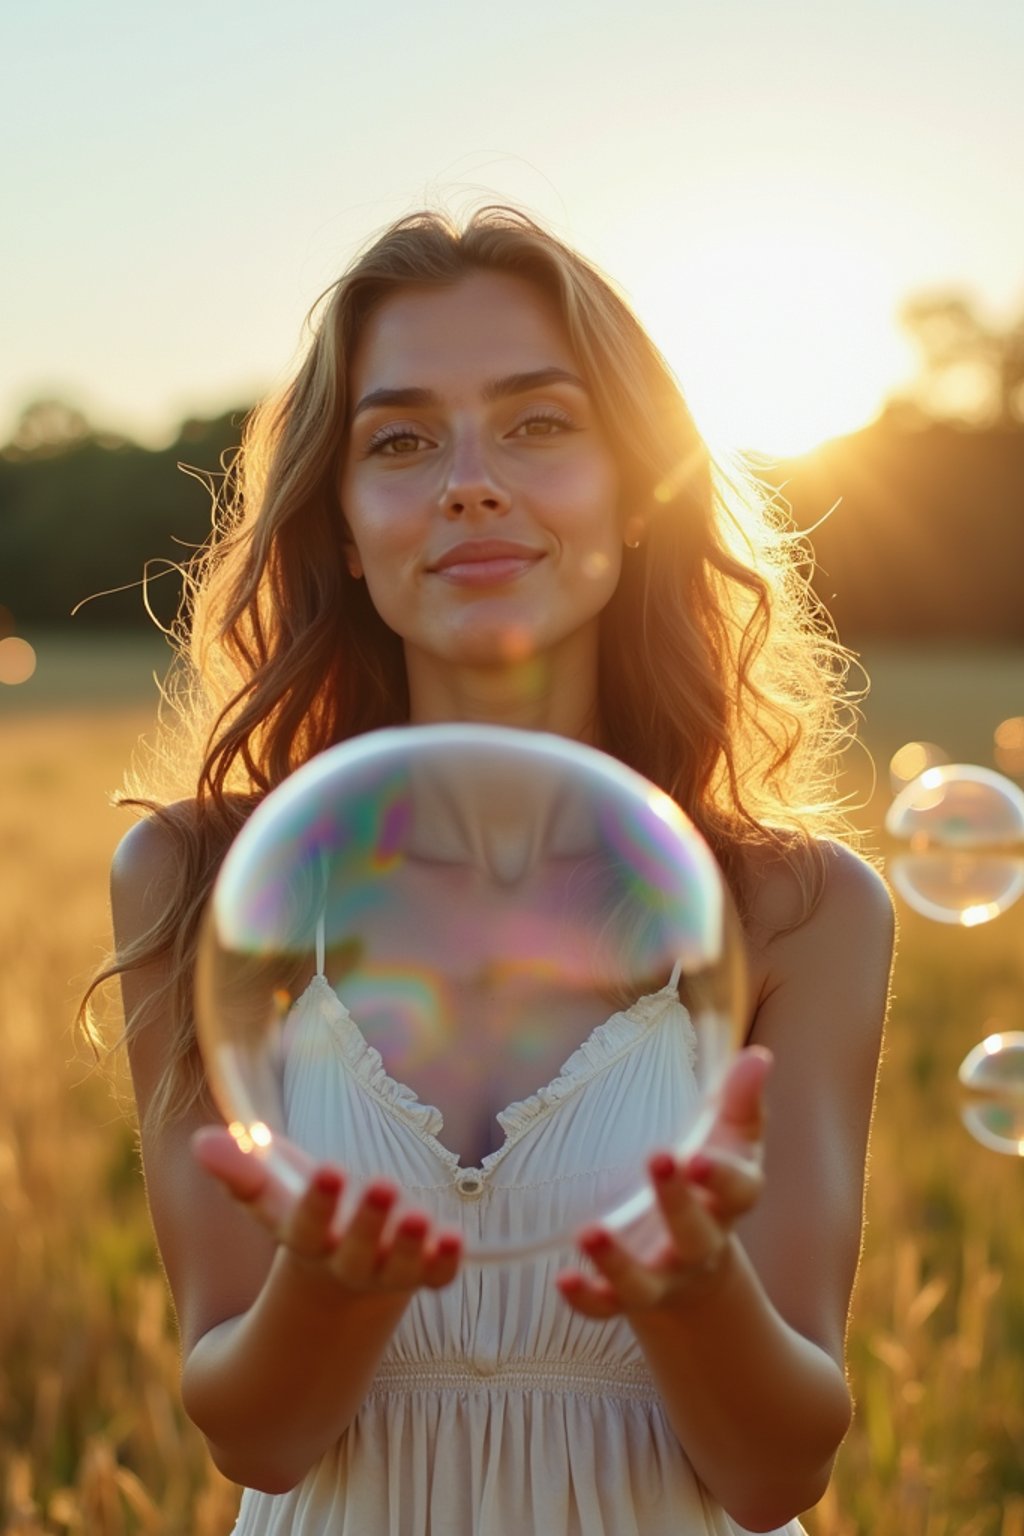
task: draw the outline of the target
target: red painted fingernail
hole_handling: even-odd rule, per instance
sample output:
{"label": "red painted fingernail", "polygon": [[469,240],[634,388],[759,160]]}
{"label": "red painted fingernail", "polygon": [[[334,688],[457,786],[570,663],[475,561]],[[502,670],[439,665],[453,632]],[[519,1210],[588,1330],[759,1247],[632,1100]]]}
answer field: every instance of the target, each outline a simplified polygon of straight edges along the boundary
{"label": "red painted fingernail", "polygon": [[675,1160],[667,1153],[654,1154],[651,1160],[650,1166],[653,1177],[660,1181],[667,1181],[673,1176],[676,1170]]}
{"label": "red painted fingernail", "polygon": [[457,1234],[445,1233],[438,1238],[437,1249],[440,1255],[450,1256],[460,1251],[461,1247],[461,1239]]}
{"label": "red painted fingernail", "polygon": [[392,1190],[386,1186],[371,1186],[366,1193],[366,1201],[375,1209],[385,1211],[390,1209],[394,1203],[395,1196]]}
{"label": "red painted fingernail", "polygon": [[316,1171],[313,1177],[313,1186],[318,1193],[327,1196],[337,1196],[342,1189],[343,1181],[338,1171],[330,1168],[321,1168]]}
{"label": "red painted fingernail", "polygon": [[608,1250],[612,1245],[612,1240],[609,1234],[602,1229],[597,1229],[585,1235],[582,1241],[585,1248],[592,1252],[602,1252]]}
{"label": "red painted fingernail", "polygon": [[572,1272],[559,1277],[558,1284],[560,1288],[563,1292],[578,1292],[583,1288],[584,1284],[583,1278],[579,1273]]}
{"label": "red painted fingernail", "polygon": [[710,1177],[714,1166],[711,1160],[705,1154],[697,1153],[687,1163],[687,1174],[693,1181],[704,1182]]}
{"label": "red painted fingernail", "polygon": [[399,1232],[402,1237],[420,1239],[425,1235],[428,1229],[428,1222],[426,1217],[418,1212],[412,1212],[403,1217],[399,1224]]}

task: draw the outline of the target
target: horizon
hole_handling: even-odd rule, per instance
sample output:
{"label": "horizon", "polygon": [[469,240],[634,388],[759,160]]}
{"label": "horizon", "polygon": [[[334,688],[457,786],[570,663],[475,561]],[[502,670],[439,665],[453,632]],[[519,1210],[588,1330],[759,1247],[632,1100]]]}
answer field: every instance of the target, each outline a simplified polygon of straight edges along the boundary
{"label": "horizon", "polygon": [[11,20],[10,45],[20,64],[6,103],[18,149],[8,195],[19,238],[8,256],[17,295],[0,369],[0,440],[30,400],[52,395],[80,408],[97,428],[122,432],[145,447],[168,443],[178,421],[215,416],[276,388],[294,364],[306,310],[373,232],[418,205],[445,206],[456,214],[483,200],[521,205],[608,272],[668,359],[711,443],[785,457],[863,426],[916,375],[916,354],[895,320],[900,303],[919,294],[961,290],[995,326],[1024,312],[1024,206],[1009,193],[1008,153],[1024,126],[1016,63],[1024,54],[1024,10],[1007,0],[989,0],[970,17],[950,0],[866,0],[855,15],[782,0],[767,13],[739,0],[691,17],[643,3],[625,20],[613,0],[568,0],[554,27],[549,8],[533,0],[483,26],[471,0],[452,0],[441,15],[397,0],[384,27],[368,16],[341,17],[323,0],[302,0],[285,16],[252,17],[239,0],[223,0],[213,13],[198,0],[141,20],[124,0],[101,0],[85,15],[63,0],[47,0]]}

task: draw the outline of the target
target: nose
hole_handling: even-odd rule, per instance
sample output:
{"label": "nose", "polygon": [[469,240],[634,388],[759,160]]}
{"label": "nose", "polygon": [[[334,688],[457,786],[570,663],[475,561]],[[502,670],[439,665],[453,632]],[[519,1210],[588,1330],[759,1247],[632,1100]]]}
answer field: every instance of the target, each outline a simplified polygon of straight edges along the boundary
{"label": "nose", "polygon": [[511,503],[510,494],[495,472],[482,443],[469,434],[464,434],[454,443],[441,499],[442,510],[451,520],[481,515],[500,516],[509,510]]}

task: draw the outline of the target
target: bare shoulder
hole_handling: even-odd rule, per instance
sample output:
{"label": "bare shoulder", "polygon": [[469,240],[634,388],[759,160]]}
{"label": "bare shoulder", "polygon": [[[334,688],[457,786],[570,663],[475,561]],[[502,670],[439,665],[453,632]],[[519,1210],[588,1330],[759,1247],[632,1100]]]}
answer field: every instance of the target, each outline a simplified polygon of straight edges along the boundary
{"label": "bare shoulder", "polygon": [[179,869],[187,830],[195,821],[195,801],[182,801],[170,806],[160,815],[149,815],[133,823],[122,837],[113,856],[110,878],[115,930],[120,941],[132,935],[123,929],[139,932],[150,926]]}
{"label": "bare shoulder", "polygon": [[[894,943],[895,925],[893,901],[887,884],[876,867],[842,842],[828,841],[786,857],[758,853],[749,862],[749,912],[747,925],[752,949],[766,983],[779,980],[779,971],[808,963],[824,949],[832,961],[846,957],[851,964],[874,960],[888,968]],[[818,893],[808,912],[806,892],[815,884]]]}

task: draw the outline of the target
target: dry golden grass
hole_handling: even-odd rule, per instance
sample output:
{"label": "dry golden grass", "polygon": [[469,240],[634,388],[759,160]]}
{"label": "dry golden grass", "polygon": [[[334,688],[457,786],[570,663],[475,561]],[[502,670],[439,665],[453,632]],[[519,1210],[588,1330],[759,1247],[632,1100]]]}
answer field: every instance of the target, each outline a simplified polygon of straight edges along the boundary
{"label": "dry golden grass", "polygon": [[104,805],[146,716],[122,710],[65,711],[7,717],[0,722],[0,876],[5,897],[0,907],[0,1249],[3,1300],[0,1306],[0,1528],[6,1533],[79,1532],[108,1536],[138,1532],[219,1536],[230,1528],[237,1492],[213,1471],[199,1436],[186,1424],[177,1401],[177,1352],[164,1282],[154,1255],[131,1130],[74,1034],[72,1021],[78,995],[106,945],[105,871],[126,817]]}
{"label": "dry golden grass", "polygon": [[[105,867],[126,820],[104,804],[149,713],[140,707],[73,708],[58,693],[47,709],[0,715],[0,1206],[0,1351],[0,1530],[5,1536],[76,1532],[97,1536],[219,1536],[230,1529],[237,1492],[215,1473],[179,1408],[173,1323],[149,1228],[131,1131],[73,1032],[76,999],[106,944]],[[992,1022],[1024,1029],[1024,904],[984,930],[946,932],[906,914],[874,1136],[867,1234],[849,1350],[858,1414],[827,1497],[806,1523],[817,1536],[1024,1536],[1024,1165],[981,1150],[959,1128],[955,1095],[955,1065]],[[904,736],[938,735],[909,705],[923,662],[885,692],[867,730],[882,762]],[[956,755],[983,757],[974,736],[1005,695],[981,699],[980,685],[962,705],[937,689],[935,706],[962,713]],[[878,819],[880,794],[865,815]]]}

